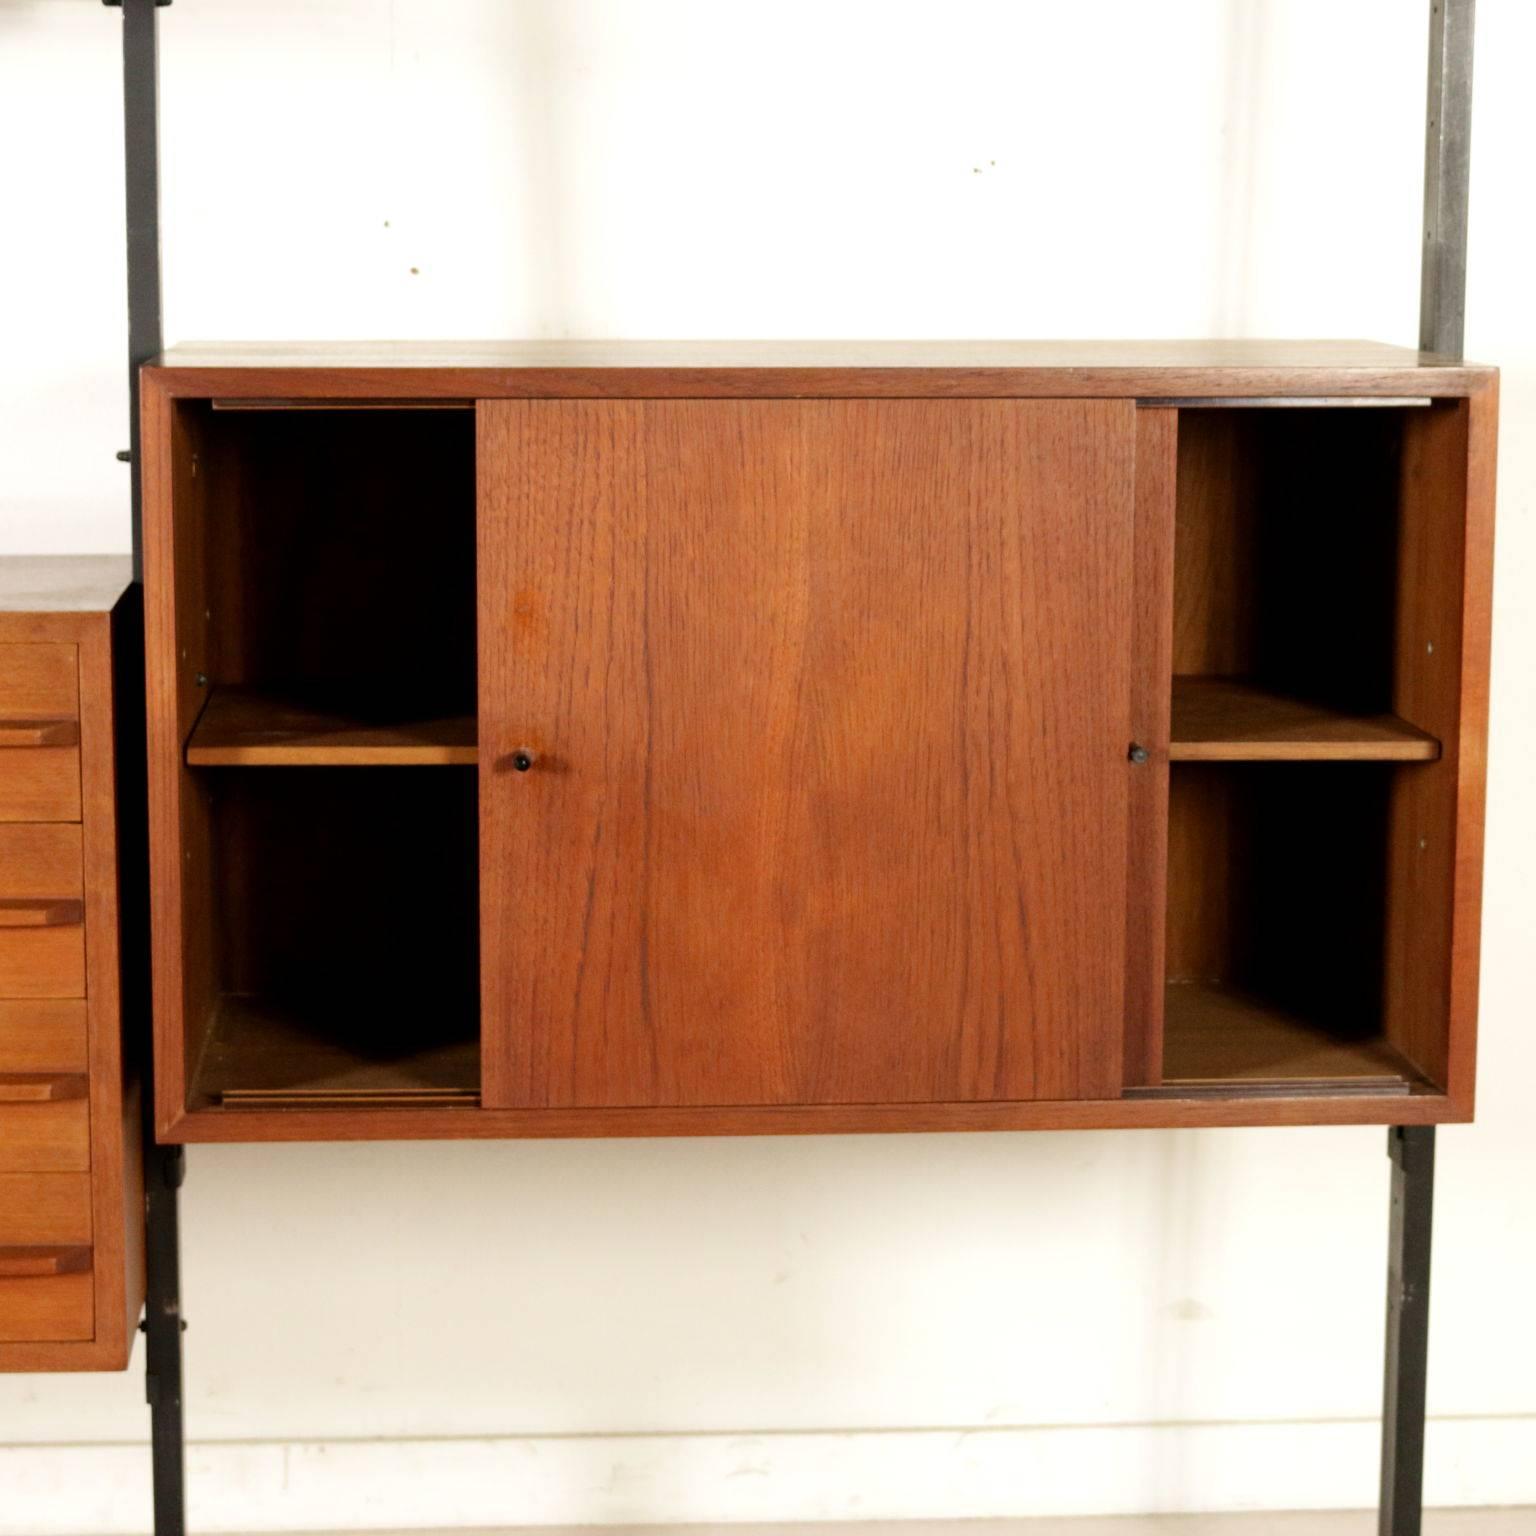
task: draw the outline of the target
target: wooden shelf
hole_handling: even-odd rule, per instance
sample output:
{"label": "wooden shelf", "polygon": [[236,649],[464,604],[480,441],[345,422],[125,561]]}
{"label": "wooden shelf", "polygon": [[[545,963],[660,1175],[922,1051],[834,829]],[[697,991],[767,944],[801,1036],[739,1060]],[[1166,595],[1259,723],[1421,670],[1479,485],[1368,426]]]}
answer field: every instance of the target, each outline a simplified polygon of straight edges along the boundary
{"label": "wooden shelf", "polygon": [[351,1006],[319,1005],[309,1012],[253,996],[225,994],[218,998],[191,1097],[195,1107],[337,1109],[412,1107],[477,1107],[480,1076],[478,1034],[465,1038],[466,1021],[446,1019],[439,1030],[424,1009],[400,1002],[390,1011],[377,1001],[356,1000]]}
{"label": "wooden shelf", "polygon": [[1347,1039],[1319,1028],[1293,1013],[1235,989],[1203,983],[1175,982],[1166,987],[1163,1080],[1161,1092],[1174,1094],[1192,1090],[1227,1091],[1247,1097],[1258,1090],[1292,1093],[1351,1093],[1406,1094],[1424,1086],[1407,1062],[1381,1038]]}
{"label": "wooden shelf", "polygon": [[1173,761],[1433,761],[1441,754],[1438,741],[1394,715],[1355,716],[1315,703],[1278,694],[1238,678],[1175,676],[1169,757]]}
{"label": "wooden shelf", "polygon": [[320,705],[286,699],[246,688],[220,687],[214,691],[192,731],[186,750],[186,762],[193,767],[470,765],[477,762],[477,722],[473,715],[421,718],[377,701],[337,700]]}

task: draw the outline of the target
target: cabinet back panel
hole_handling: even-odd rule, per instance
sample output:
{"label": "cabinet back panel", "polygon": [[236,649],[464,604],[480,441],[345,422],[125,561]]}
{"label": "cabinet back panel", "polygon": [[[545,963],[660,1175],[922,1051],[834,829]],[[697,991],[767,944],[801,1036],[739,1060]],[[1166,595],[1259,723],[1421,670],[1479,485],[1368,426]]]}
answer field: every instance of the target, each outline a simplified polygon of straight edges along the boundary
{"label": "cabinet back panel", "polygon": [[1229,986],[1251,991],[1342,1037],[1367,1038],[1382,1033],[1388,808],[1392,775],[1400,770],[1373,764],[1175,764],[1170,777],[1167,964],[1169,981]]}
{"label": "cabinet back panel", "polygon": [[237,769],[220,772],[213,790],[214,869],[211,889],[198,899],[213,930],[218,994],[253,1000],[251,1018],[262,1008],[326,1046],[366,1059],[390,1060],[476,1038],[478,1014],[478,900],[476,786],[472,769],[323,768],[310,770]]}
{"label": "cabinet back panel", "polygon": [[218,412],[203,408],[208,529],[205,536],[206,586],[214,643],[213,683],[273,684],[298,697],[340,689],[385,692],[397,702],[421,698],[446,713],[473,710],[475,627],[473,418],[469,413],[422,411],[304,411]]}
{"label": "cabinet back panel", "polygon": [[1288,409],[1192,409],[1179,412],[1173,673],[1255,678],[1276,690],[1366,715],[1391,709],[1403,421],[1413,410],[1296,408]]}
{"label": "cabinet back panel", "polygon": [[485,1102],[492,1106],[797,1104],[1082,1097],[1119,1094],[1123,1027],[1134,410],[1132,402],[482,402],[480,417],[481,658],[480,753],[485,930]]}

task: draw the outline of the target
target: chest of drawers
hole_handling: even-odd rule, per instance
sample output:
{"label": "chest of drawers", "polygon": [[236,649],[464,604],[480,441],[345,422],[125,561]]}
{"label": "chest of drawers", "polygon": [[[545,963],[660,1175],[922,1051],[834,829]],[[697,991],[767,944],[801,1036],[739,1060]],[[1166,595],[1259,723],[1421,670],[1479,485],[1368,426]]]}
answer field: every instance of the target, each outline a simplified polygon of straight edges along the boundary
{"label": "chest of drawers", "polygon": [[141,832],[140,626],[138,596],[126,558],[61,557],[0,559],[0,1370],[107,1369],[125,1366],[143,1298],[141,1135],[137,1074],[145,1032]]}

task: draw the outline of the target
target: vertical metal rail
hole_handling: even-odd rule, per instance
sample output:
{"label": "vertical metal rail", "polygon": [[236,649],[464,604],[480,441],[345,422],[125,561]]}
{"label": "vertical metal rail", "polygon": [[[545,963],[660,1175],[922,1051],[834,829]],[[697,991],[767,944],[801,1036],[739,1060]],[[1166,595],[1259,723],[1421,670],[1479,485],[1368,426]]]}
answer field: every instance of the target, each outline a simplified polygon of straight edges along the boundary
{"label": "vertical metal rail", "polygon": [[[103,0],[122,11],[130,448],[122,457],[131,464],[131,522],[134,578],[142,581],[142,499],[139,388],[139,368],[163,350],[159,217],[158,87],[158,9],[171,0]],[[152,1475],[155,1536],[185,1536],[185,1468],[179,1238],[179,1192],[186,1168],[182,1147],[157,1145],[153,1125],[152,1065],[146,1043],[144,1141],[146,1248],[146,1308],[142,1328],[146,1338],[146,1395],[151,1415]]]}
{"label": "vertical metal rail", "polygon": [[1392,1161],[1385,1380],[1379,1529],[1382,1536],[1419,1536],[1422,1520],[1430,1268],[1435,1158],[1435,1127],[1396,1127],[1389,1131],[1389,1153]]}
{"label": "vertical metal rail", "polygon": [[130,439],[129,460],[132,466],[132,547],[135,580],[142,580],[142,504],[140,475],[139,368],[162,350],[162,321],[159,220],[158,89],[157,9],[171,0],[103,0],[122,9],[124,101]]}
{"label": "vertical metal rail", "polygon": [[1421,271],[1420,348],[1458,361],[1463,354],[1475,0],[1431,0],[1424,201],[1424,240]]}
{"label": "vertical metal rail", "polygon": [[146,1111],[146,1131],[151,1153],[146,1163],[146,1309],[143,1327],[146,1337],[146,1397],[150,1407],[154,1536],[185,1536],[185,1457],[182,1401],[183,1378],[179,1243],[179,1192],[186,1168],[181,1146],[153,1146],[152,1111]]}
{"label": "vertical metal rail", "polygon": [[[1392,1165],[1379,1536],[1420,1536],[1422,1525],[1430,1281],[1436,1133],[1433,1126],[1392,1128],[1387,1146]],[[1424,202],[1419,349],[1459,361],[1463,355],[1465,307],[1475,0],[1431,0],[1426,118]]]}

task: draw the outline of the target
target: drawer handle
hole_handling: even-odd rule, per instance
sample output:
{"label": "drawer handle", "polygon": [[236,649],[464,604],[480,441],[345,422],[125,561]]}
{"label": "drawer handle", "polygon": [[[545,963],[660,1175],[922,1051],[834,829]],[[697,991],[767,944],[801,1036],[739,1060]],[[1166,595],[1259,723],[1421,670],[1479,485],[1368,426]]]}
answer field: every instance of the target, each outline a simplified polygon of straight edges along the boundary
{"label": "drawer handle", "polygon": [[40,1104],[82,1099],[88,1096],[88,1078],[82,1074],[0,1074],[0,1104]]}
{"label": "drawer handle", "polygon": [[0,747],[44,747],[77,745],[79,740],[78,721],[71,719],[29,720],[0,719]]}
{"label": "drawer handle", "polygon": [[0,1278],[24,1278],[51,1277],[84,1272],[91,1268],[91,1249],[84,1246],[39,1245],[35,1246],[8,1245],[0,1247]]}
{"label": "drawer handle", "polygon": [[77,926],[83,922],[83,903],[73,899],[0,900],[0,928],[15,928]]}

